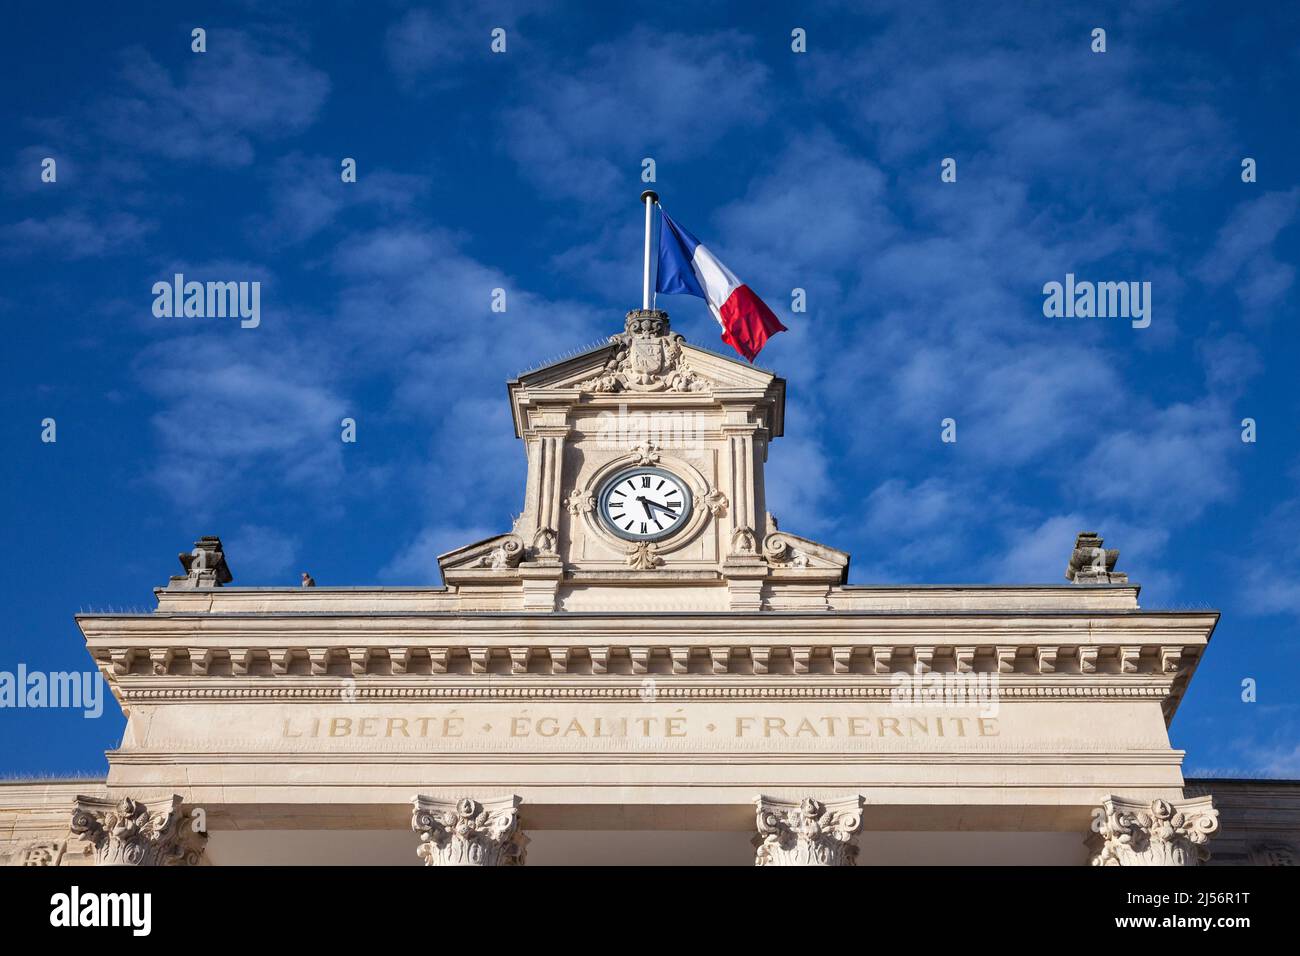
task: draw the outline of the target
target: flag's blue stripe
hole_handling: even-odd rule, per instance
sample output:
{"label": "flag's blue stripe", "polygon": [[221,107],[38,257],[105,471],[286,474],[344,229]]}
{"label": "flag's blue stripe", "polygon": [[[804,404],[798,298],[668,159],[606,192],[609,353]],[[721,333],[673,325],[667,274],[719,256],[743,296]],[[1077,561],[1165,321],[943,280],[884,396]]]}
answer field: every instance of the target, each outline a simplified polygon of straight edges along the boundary
{"label": "flag's blue stripe", "polygon": [[687,231],[674,222],[660,206],[661,222],[658,249],[658,262],[656,292],[666,294],[687,294],[707,298],[691,264],[694,253],[699,241]]}

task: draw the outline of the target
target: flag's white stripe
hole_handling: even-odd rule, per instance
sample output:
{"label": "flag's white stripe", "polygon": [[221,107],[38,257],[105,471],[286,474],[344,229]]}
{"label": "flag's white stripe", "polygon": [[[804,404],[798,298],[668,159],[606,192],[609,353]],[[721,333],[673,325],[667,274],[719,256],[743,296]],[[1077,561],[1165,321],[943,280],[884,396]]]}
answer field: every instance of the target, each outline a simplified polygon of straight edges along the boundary
{"label": "flag's white stripe", "polygon": [[701,243],[696,247],[692,260],[692,267],[706,295],[709,307],[721,325],[720,309],[734,291],[743,283]]}

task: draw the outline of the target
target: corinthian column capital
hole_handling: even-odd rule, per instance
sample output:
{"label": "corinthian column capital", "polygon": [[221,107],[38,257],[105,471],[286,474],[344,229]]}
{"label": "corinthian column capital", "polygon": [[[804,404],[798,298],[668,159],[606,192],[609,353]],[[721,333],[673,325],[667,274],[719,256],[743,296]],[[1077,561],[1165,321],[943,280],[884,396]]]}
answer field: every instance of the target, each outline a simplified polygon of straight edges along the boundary
{"label": "corinthian column capital", "polygon": [[420,834],[421,844],[417,851],[427,866],[479,866],[524,865],[528,839],[519,828],[518,818],[519,796],[509,796],[481,803],[468,797],[457,800],[441,800],[418,794],[413,799],[412,829]]}
{"label": "corinthian column capital", "polygon": [[207,834],[195,830],[190,815],[181,809],[182,797],[178,794],[162,800],[144,802],[128,797],[116,800],[78,795],[74,802],[71,832],[93,846],[95,866],[112,866],[198,865],[206,844]]}
{"label": "corinthian column capital", "polygon": [[798,801],[783,801],[761,796],[756,798],[758,835],[752,840],[757,850],[755,865],[830,866],[854,866],[859,850],[856,840],[861,829],[863,800],[861,796],[825,804],[811,797]]}
{"label": "corinthian column capital", "polygon": [[1093,811],[1093,833],[1088,842],[1092,851],[1091,864],[1110,866],[1192,866],[1209,859],[1208,838],[1219,828],[1218,815],[1211,797],[1207,796],[1176,802],[1161,800],[1137,801],[1115,796],[1106,797],[1100,808]]}

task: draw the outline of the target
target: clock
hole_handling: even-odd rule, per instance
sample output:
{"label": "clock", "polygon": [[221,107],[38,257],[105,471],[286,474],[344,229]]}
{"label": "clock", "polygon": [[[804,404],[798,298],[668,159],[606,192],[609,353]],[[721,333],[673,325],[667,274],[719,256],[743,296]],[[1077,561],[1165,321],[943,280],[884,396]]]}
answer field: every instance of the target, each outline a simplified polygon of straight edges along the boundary
{"label": "clock", "polygon": [[600,490],[598,510],[600,519],[607,529],[620,538],[632,541],[656,541],[669,537],[683,528],[691,514],[692,496],[687,483],[667,470],[653,467],[632,467],[619,472],[609,478]]}

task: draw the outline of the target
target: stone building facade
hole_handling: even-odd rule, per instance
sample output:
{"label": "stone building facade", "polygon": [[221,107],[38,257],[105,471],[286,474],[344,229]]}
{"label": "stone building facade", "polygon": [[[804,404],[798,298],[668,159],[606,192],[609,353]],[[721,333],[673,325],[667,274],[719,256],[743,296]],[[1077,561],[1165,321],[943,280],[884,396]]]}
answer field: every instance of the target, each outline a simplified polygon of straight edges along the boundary
{"label": "stone building facade", "polygon": [[849,554],[777,526],[763,493],[769,446],[784,433],[785,382],[771,373],[684,343],[662,311],[635,310],[608,344],[522,375],[508,384],[514,424],[527,456],[523,511],[503,533],[439,556],[443,587],[237,587],[219,537],[199,538],[148,614],[80,614],[87,649],[128,718],[106,780],[0,784],[0,855],[14,865],[320,863],[459,865],[650,863],[801,865],[980,863],[1195,865],[1220,852],[1227,862],[1292,863],[1300,841],[1298,788],[1282,782],[1186,781],[1166,730],[1217,624],[1216,612],[1147,611],[1101,538],[1087,532],[1061,546],[1066,581],[1055,586],[848,585]]}

